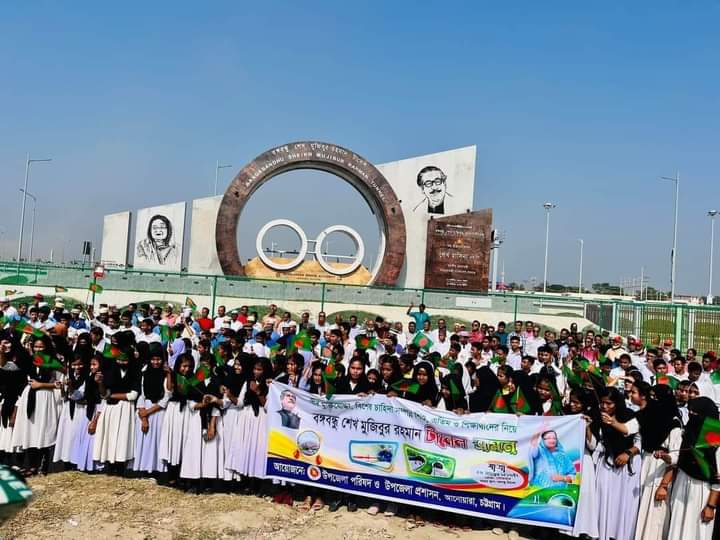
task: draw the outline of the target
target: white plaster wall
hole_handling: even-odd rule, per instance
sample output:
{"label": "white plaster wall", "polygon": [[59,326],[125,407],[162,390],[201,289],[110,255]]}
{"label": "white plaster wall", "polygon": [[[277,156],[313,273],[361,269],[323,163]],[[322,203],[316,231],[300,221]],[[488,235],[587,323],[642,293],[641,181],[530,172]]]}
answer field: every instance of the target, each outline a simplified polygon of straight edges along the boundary
{"label": "white plaster wall", "polygon": [[128,243],[130,227],[130,221],[131,213],[128,211],[104,215],[103,228],[103,235],[101,251],[101,261],[111,266],[126,266],[128,257]]}
{"label": "white plaster wall", "polygon": [[199,274],[210,274],[219,275],[223,274],[216,250],[215,230],[218,211],[222,200],[222,196],[216,196],[192,200],[192,210],[188,267],[188,272]]}
{"label": "white plaster wall", "polygon": [[437,166],[447,175],[447,194],[445,198],[443,214],[432,214],[438,217],[459,214],[471,210],[473,205],[476,153],[475,145],[462,148],[381,164],[376,166],[389,182],[400,201],[404,215],[407,234],[407,249],[405,263],[397,287],[424,288],[427,223],[430,215],[421,189],[416,183],[418,172],[426,166]]}

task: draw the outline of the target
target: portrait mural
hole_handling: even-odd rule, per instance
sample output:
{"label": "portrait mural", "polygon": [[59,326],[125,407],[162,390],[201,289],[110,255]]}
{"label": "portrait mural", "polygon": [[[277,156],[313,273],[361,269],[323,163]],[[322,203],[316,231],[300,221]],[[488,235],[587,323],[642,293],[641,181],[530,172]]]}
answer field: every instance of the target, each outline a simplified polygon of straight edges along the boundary
{"label": "portrait mural", "polygon": [[140,269],[153,269],[169,271],[180,271],[182,263],[183,240],[185,213],[185,202],[157,207],[147,208],[138,211],[137,217],[134,256],[134,267]]}
{"label": "portrait mural", "polygon": [[417,211],[420,208],[426,205],[427,213],[432,214],[445,214],[445,198],[453,196],[447,190],[447,175],[437,166],[431,165],[421,169],[417,175],[416,182],[421,191],[424,198],[414,206],[413,211]]}

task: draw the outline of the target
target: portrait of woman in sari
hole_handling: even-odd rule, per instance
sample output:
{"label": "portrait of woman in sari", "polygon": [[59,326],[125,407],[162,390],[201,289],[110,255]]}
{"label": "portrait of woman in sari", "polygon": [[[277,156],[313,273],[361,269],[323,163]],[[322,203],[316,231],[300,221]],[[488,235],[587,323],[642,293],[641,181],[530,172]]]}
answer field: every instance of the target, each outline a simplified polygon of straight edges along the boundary
{"label": "portrait of woman in sari", "polygon": [[535,436],[531,444],[531,453],[529,461],[530,468],[529,473],[529,483],[535,486],[543,488],[554,487],[563,487],[573,481],[576,473],[574,463],[567,455],[555,431],[550,430]]}

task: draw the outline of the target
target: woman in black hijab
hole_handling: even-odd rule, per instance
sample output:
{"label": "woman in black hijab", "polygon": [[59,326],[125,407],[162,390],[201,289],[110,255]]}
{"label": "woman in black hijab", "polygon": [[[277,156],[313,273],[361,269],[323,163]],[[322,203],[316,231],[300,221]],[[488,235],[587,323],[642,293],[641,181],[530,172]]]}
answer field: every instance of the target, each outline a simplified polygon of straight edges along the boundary
{"label": "woman in black hijab", "polygon": [[475,387],[475,391],[469,394],[469,404],[470,412],[487,412],[492,404],[495,396],[501,388],[500,382],[489,366],[485,365],[476,370],[474,375]]}
{"label": "woman in black hijab", "polygon": [[30,362],[22,359],[27,357],[27,352],[22,347],[18,339],[9,331],[0,331],[0,396],[2,400],[0,407],[0,462],[6,465],[14,465],[17,457],[12,446],[12,437],[17,411],[16,404],[27,383],[27,377],[25,373],[19,366]]}
{"label": "woman in black hijab", "polygon": [[437,403],[439,392],[434,373],[434,366],[429,362],[424,360],[417,363],[413,369],[412,382],[417,383],[418,387],[417,393],[405,392],[404,398],[417,403],[432,407],[435,407]]}
{"label": "woman in black hijab", "polygon": [[700,438],[705,419],[718,420],[718,408],[709,397],[698,397],[688,401],[689,418],[684,430],[680,452],[671,456],[677,455],[677,470],[673,484],[670,505],[670,523],[667,538],[671,540],[689,539],[710,540],[713,536],[716,507],[720,498],[720,484],[718,480],[718,447],[695,448],[696,445],[709,442]]}
{"label": "woman in black hijab", "polygon": [[441,379],[441,385],[437,408],[441,410],[451,411],[460,414],[467,412],[468,408],[467,397],[462,384],[462,377],[455,373],[450,373]]}

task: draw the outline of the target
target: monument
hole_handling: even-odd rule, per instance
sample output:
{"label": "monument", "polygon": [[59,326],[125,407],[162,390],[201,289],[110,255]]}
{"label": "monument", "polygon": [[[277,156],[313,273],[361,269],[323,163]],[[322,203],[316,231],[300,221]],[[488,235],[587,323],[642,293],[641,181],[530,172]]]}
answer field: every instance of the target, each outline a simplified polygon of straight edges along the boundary
{"label": "monument", "polygon": [[[386,163],[375,166],[358,154],[335,144],[313,141],[300,141],[272,148],[255,158],[237,173],[223,196],[208,197],[192,201],[187,270],[192,273],[236,275],[267,279],[420,288],[450,289],[481,292],[487,290],[492,212],[488,210],[473,211],[476,148],[472,146]],[[242,264],[238,244],[238,222],[247,202],[262,185],[281,174],[298,169],[312,169],[330,173],[354,187],[367,203],[377,220],[380,235],[377,259],[366,266],[362,263],[367,248],[359,233],[350,227],[338,224],[327,227],[314,238],[308,236],[299,224],[287,219],[275,219],[263,225],[255,238],[255,256]],[[178,270],[182,262],[184,202],[139,211],[132,253],[134,267],[153,270]],[[298,239],[298,248],[290,250],[265,249],[264,238],[275,228],[290,229]],[[329,257],[321,247],[329,234],[343,234],[351,239],[355,254]],[[241,240],[244,255],[249,251],[248,235],[244,234]],[[108,229],[107,237],[121,239],[119,232]],[[122,228],[112,219],[106,219],[106,227]]]}

